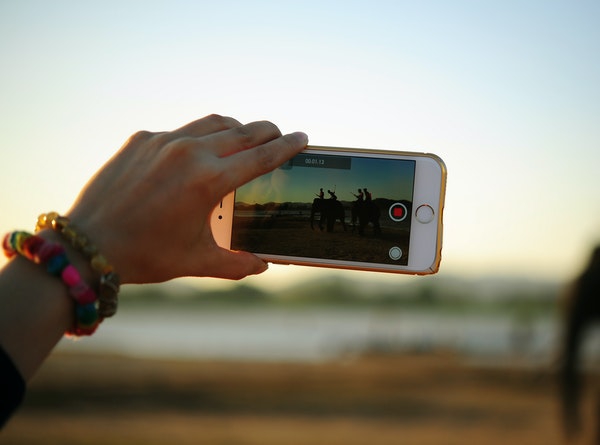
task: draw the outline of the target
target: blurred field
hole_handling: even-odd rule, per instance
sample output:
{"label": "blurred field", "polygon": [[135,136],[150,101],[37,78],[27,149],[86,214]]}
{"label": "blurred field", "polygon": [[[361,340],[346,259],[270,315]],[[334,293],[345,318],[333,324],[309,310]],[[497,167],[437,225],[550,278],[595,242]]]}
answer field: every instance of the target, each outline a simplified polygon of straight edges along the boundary
{"label": "blurred field", "polygon": [[229,444],[267,445],[276,444],[470,444],[563,444],[554,376],[544,369],[488,367],[468,364],[455,355],[441,353],[356,358],[328,363],[302,364],[149,360],[97,355],[75,355],[60,353],[52,356],[33,381],[25,404],[0,435],[0,442],[8,444],[79,444]]}

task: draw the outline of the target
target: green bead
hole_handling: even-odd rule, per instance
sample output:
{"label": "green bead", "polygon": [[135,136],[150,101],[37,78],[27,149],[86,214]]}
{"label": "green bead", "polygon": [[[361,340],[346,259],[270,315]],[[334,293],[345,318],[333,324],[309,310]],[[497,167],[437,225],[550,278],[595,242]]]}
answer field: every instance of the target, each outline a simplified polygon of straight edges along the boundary
{"label": "green bead", "polygon": [[94,303],[89,304],[76,307],[76,315],[78,323],[87,326],[93,325],[98,319],[98,314]]}

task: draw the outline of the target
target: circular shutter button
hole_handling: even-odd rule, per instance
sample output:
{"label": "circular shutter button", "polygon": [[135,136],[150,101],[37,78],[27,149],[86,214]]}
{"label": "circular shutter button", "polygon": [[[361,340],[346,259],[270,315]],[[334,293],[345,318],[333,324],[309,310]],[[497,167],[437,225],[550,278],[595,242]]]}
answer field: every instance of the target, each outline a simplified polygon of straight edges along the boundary
{"label": "circular shutter button", "polygon": [[393,246],[389,251],[389,257],[393,260],[395,261],[400,259],[402,256],[402,251],[399,247],[395,246]]}

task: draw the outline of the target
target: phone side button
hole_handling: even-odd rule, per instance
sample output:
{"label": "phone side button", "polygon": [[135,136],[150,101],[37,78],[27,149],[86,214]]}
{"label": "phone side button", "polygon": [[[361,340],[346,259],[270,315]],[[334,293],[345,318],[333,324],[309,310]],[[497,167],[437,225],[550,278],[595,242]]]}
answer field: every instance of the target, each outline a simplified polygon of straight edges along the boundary
{"label": "phone side button", "polygon": [[416,218],[420,223],[427,224],[431,222],[434,218],[435,213],[432,207],[428,205],[425,204],[418,207],[415,214]]}

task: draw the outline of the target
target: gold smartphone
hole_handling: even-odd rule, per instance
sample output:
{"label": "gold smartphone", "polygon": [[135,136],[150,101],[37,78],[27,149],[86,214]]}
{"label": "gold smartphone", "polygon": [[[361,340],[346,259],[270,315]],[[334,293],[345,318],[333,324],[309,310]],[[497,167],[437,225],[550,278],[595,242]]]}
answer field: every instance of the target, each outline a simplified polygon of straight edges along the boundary
{"label": "gold smartphone", "polygon": [[277,169],[251,181],[225,197],[215,209],[211,217],[212,230],[218,245],[229,249],[249,251],[273,263],[412,274],[431,274],[437,272],[441,261],[443,214],[446,183],[446,167],[442,160],[434,154],[379,150],[310,146]]}

